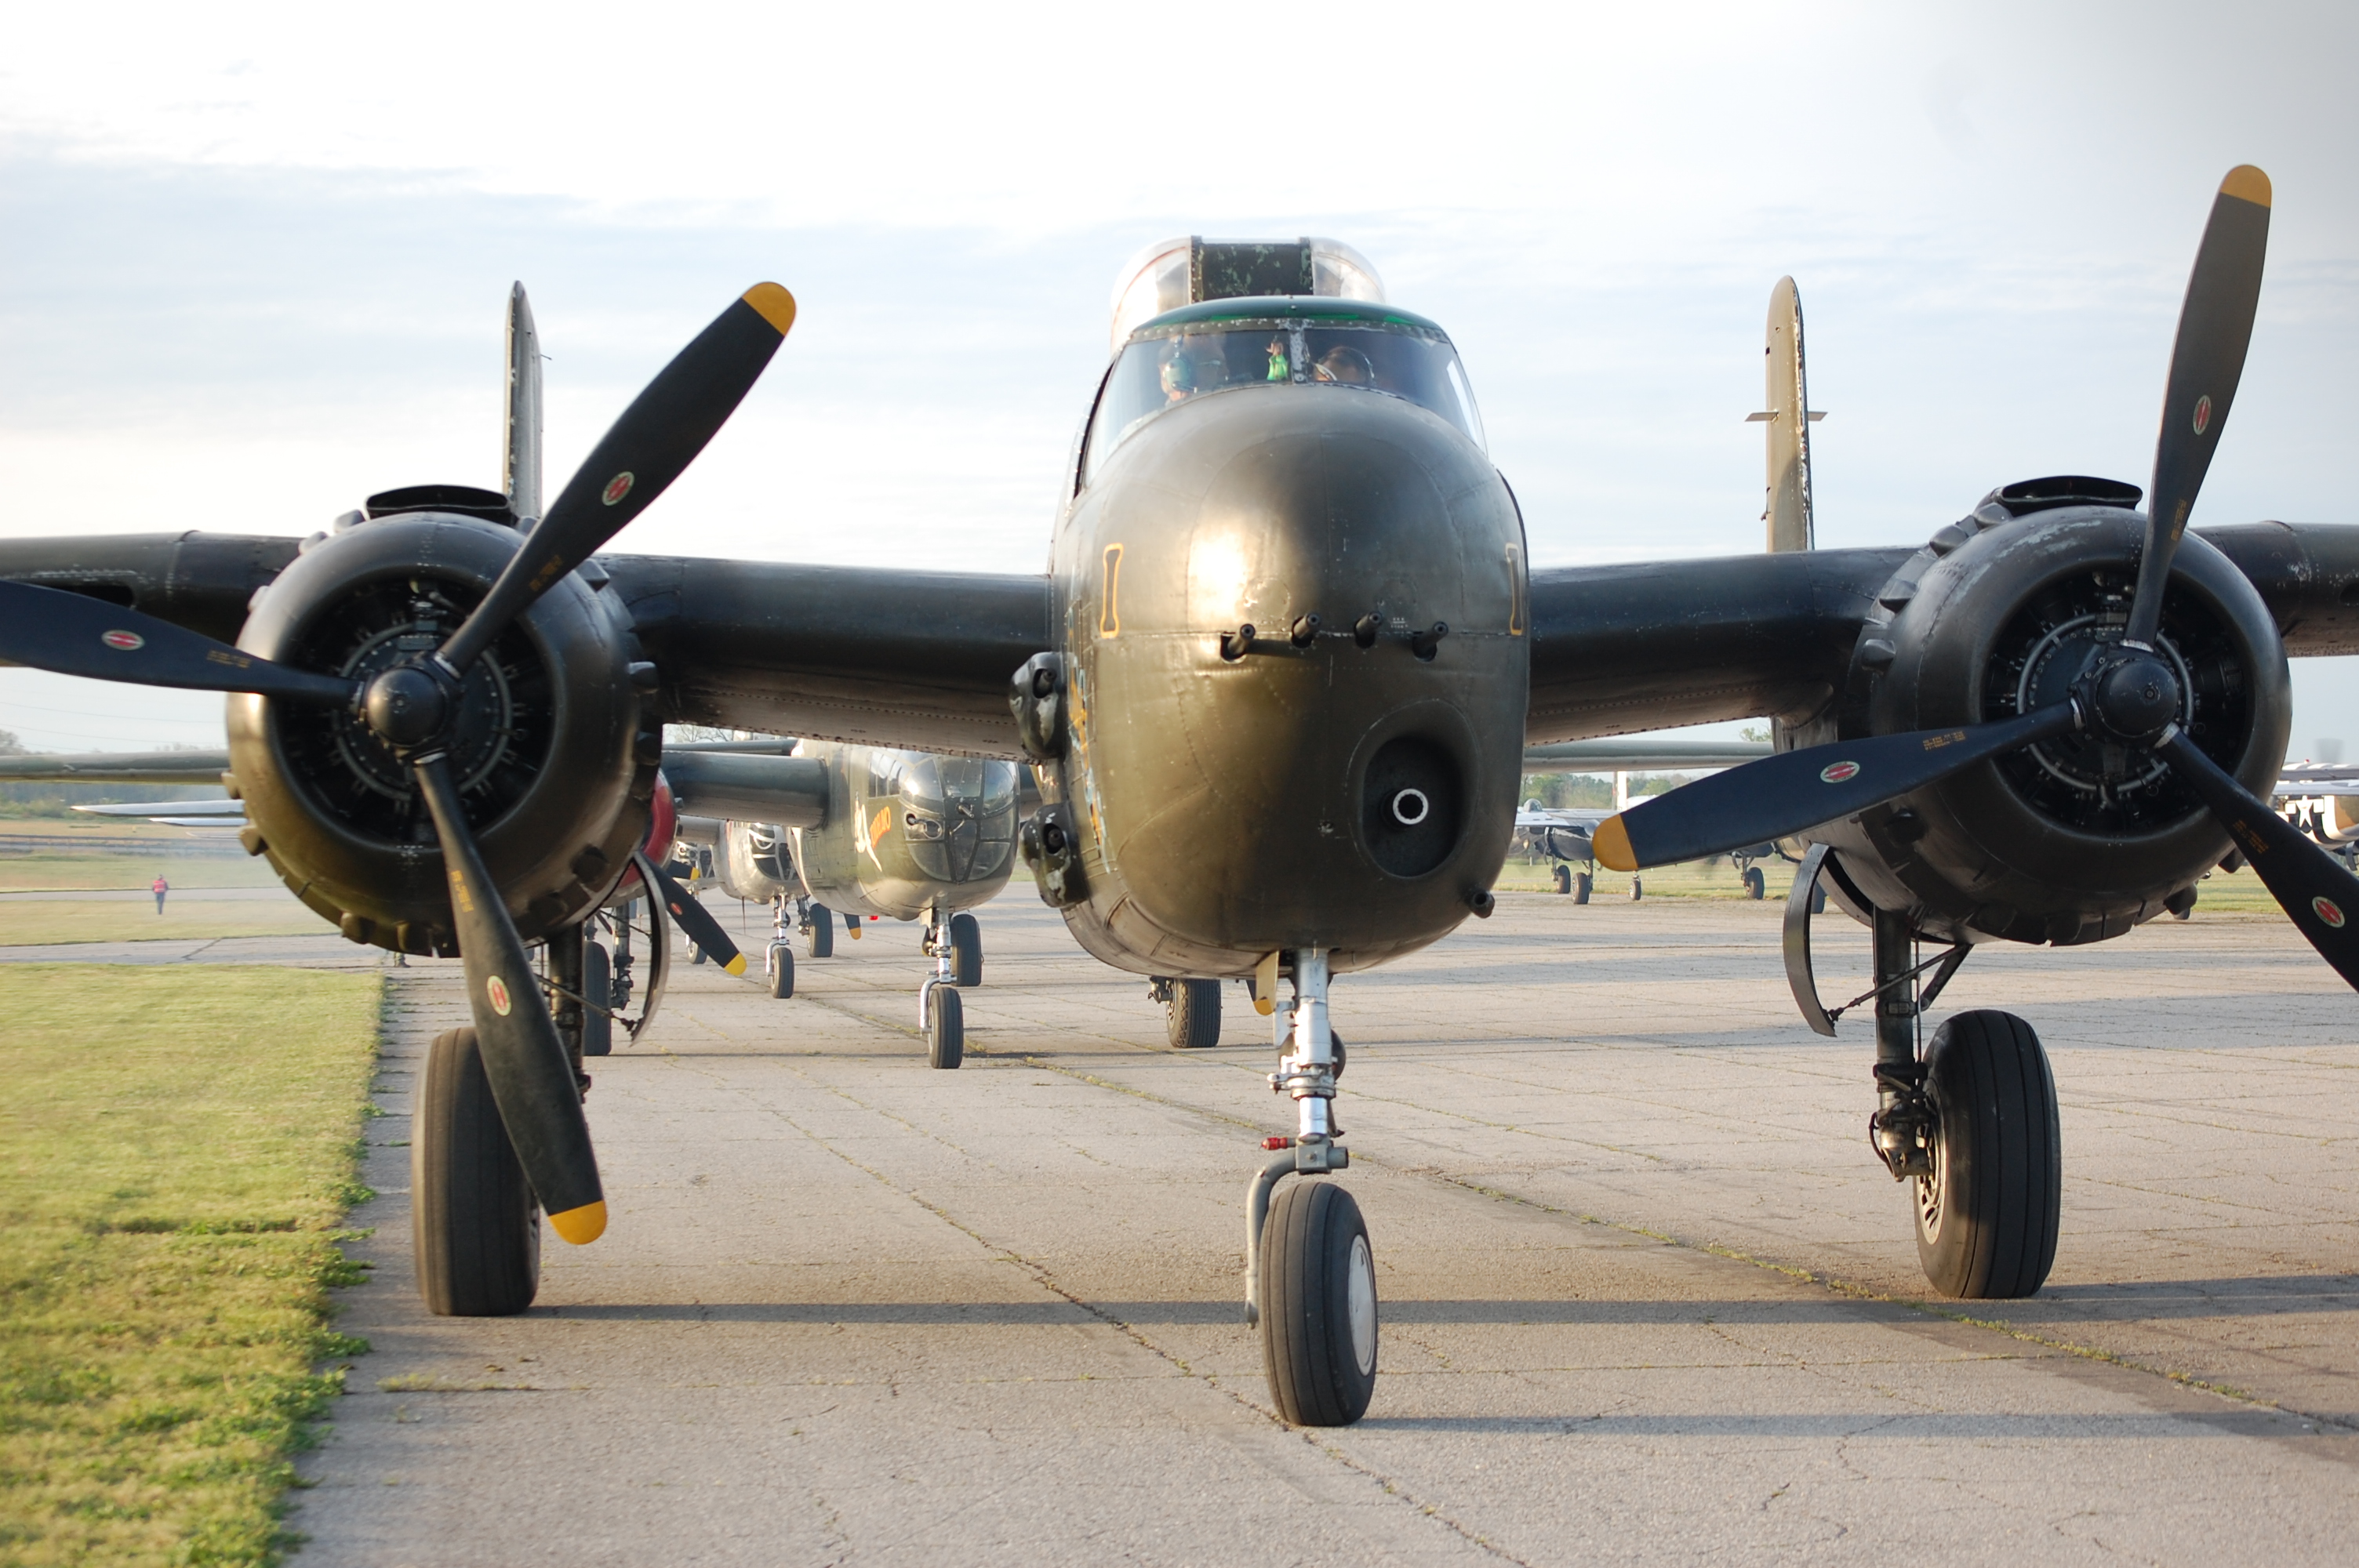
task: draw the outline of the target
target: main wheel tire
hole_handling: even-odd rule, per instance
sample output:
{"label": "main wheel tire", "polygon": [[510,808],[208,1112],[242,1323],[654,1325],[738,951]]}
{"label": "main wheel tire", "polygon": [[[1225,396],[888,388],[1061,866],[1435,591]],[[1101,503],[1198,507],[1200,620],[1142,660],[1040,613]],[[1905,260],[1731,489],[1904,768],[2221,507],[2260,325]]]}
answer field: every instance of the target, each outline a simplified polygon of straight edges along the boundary
{"label": "main wheel tire", "polygon": [[583,1019],[582,1051],[585,1057],[610,1055],[613,1046],[613,1019],[603,1009],[612,1007],[611,959],[606,946],[591,939],[583,945],[582,993],[586,1005]]}
{"label": "main wheel tire", "polygon": [[2036,1294],[2053,1266],[2060,1209],[2060,1138],[2054,1081],[2042,1045],[2027,1022],[2006,1012],[1979,1009],[1955,1015],[1940,1025],[1928,1050],[1928,1089],[1940,1119],[1933,1147],[1934,1174],[1912,1179],[1919,1260],[1929,1281],[1945,1295],[1964,1299],[2014,1299]]}
{"label": "main wheel tire", "polygon": [[806,933],[806,955],[813,959],[826,959],[832,956],[834,942],[834,919],[832,912],[821,905],[813,905],[809,913]]}
{"label": "main wheel tire", "polygon": [[1569,894],[1572,889],[1572,874],[1569,866],[1559,864],[1553,869],[1552,881],[1554,891],[1559,894]]}
{"label": "main wheel tire", "polygon": [[1349,1192],[1332,1183],[1299,1180],[1282,1185],[1270,1207],[1259,1250],[1260,1332],[1268,1388],[1283,1419],[1299,1426],[1343,1426],[1364,1416],[1373,1394],[1377,1365],[1378,1314],[1371,1249],[1364,1219]]}
{"label": "main wheel tire", "polygon": [[952,915],[949,925],[952,949],[955,983],[961,988],[977,987],[982,984],[984,961],[979,923],[972,914],[961,913]]}
{"label": "main wheel tire", "polygon": [[1591,873],[1582,872],[1575,875],[1572,894],[1575,904],[1585,904],[1590,902],[1593,887],[1593,880]]}
{"label": "main wheel tire", "polygon": [[501,1121],[479,1054],[476,1032],[470,1028],[441,1033],[431,1043],[416,1095],[412,1131],[414,1258],[421,1294],[429,1311],[442,1316],[499,1316],[524,1312],[538,1294],[541,1226],[538,1206]]}
{"label": "main wheel tire", "polygon": [[775,999],[782,1000],[790,999],[794,993],[794,957],[791,946],[783,942],[774,942],[768,949],[770,995]]}
{"label": "main wheel tire", "polygon": [[1169,993],[1166,1003],[1168,1041],[1172,1047],[1181,1049],[1207,1048],[1218,1045],[1222,1021],[1222,987],[1217,980],[1195,979],[1175,979],[1169,982]]}
{"label": "main wheel tire", "polygon": [[957,1069],[962,1064],[963,1052],[962,1005],[959,992],[951,986],[935,985],[930,993],[928,1025],[929,1063],[931,1067],[938,1069]]}
{"label": "main wheel tire", "polygon": [[1756,866],[1747,866],[1742,873],[1742,881],[1748,898],[1756,901],[1762,900],[1766,894],[1766,877],[1762,869]]}

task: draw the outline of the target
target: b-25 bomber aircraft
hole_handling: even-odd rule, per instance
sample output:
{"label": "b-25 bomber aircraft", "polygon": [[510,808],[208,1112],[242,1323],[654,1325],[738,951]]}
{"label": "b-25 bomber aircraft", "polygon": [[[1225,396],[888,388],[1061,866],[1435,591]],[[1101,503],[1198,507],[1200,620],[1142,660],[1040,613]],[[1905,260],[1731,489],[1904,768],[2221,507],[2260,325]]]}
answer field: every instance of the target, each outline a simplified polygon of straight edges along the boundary
{"label": "b-25 bomber aircraft", "polygon": [[[1277,1410],[1293,1422],[1344,1424],[1366,1411],[1378,1368],[1378,1309],[1367,1226],[1340,1183],[1282,1179],[1344,1170],[1327,1001],[1335,979],[1422,947],[1492,908],[1527,745],[1767,715],[1780,750],[1602,823],[1596,852],[1625,870],[1795,834],[1875,931],[1875,1152],[1911,1187],[1920,1253],[1937,1288],[1967,1298],[2033,1292],[2053,1260],[2060,1175],[2053,1079],[2031,1027],[1994,1011],[1951,1016],[1920,1050],[1915,943],[2104,941],[2164,912],[2223,856],[2245,855],[2330,964],[2359,979],[2359,881],[2267,808],[2289,721],[2287,655],[2359,652],[2359,528],[2254,523],[2189,533],[2186,524],[2234,395],[2257,297],[2271,192],[2258,170],[2236,168],[2215,199],[2181,313],[2149,491],[2085,477],[2006,483],[1922,546],[1531,570],[1516,497],[1487,457],[1464,369],[1440,325],[1386,302],[1371,266],[1333,242],[1173,243],[1148,253],[1117,294],[1112,355],[1066,474],[1045,574],[999,575],[600,554],[716,432],[792,322],[783,289],[750,289],[654,379],[544,514],[510,486],[510,517],[395,508],[315,542],[186,533],[0,546],[0,656],[74,674],[230,691],[233,771],[264,854],[355,940],[462,957],[475,1025],[463,1075],[420,1093],[419,1161],[454,1162],[470,1127],[500,1129],[560,1238],[591,1240],[605,1214],[579,1083],[524,950],[574,940],[647,828],[661,719],[1030,762],[1044,802],[1019,827],[1021,851],[1085,948],[1133,973],[1286,986],[1286,1052],[1271,1082],[1295,1111],[1249,1185],[1246,1291]],[[488,1183],[478,1225],[419,1232],[441,1269],[516,1275],[538,1230]],[[517,1310],[528,1290],[470,1310]]]}
{"label": "b-25 bomber aircraft", "polygon": [[765,963],[773,997],[791,997],[795,977],[789,930],[800,930],[813,959],[832,956],[836,914],[926,921],[923,950],[936,966],[919,988],[919,1021],[933,1067],[956,1068],[963,1057],[962,989],[982,984],[983,957],[980,925],[969,911],[1004,890],[1016,862],[1016,820],[1023,779],[1014,762],[825,742],[747,741],[679,744],[665,748],[666,775],[684,811],[715,801],[762,814],[759,821],[727,816],[713,824],[718,876],[725,892],[772,907],[775,924]]}

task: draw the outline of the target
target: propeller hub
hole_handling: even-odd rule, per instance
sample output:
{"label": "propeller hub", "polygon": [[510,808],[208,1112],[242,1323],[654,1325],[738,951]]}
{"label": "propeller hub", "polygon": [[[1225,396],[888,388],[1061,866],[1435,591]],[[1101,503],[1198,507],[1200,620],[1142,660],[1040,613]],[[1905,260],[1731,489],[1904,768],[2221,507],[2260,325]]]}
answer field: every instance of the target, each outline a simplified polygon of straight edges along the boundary
{"label": "propeller hub", "polygon": [[451,708],[443,685],[418,665],[404,665],[383,672],[369,682],[364,697],[364,713],[371,730],[397,751],[414,750],[440,734]]}
{"label": "propeller hub", "polygon": [[2169,662],[2153,653],[2132,649],[2095,672],[2090,705],[2101,727],[2117,740],[2129,742],[2149,742],[2180,716],[2181,695],[2179,680]]}

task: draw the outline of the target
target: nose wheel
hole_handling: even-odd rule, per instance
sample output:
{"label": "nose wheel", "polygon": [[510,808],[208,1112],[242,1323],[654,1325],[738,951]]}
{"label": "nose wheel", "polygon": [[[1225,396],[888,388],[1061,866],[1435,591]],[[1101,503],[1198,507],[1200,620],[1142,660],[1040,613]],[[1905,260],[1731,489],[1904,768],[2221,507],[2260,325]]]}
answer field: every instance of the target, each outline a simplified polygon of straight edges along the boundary
{"label": "nose wheel", "polygon": [[1323,1175],[1349,1167],[1331,1114],[1340,1065],[1337,1040],[1328,1022],[1326,953],[1300,948],[1290,955],[1295,998],[1285,1010],[1291,1049],[1271,1078],[1272,1088],[1295,1099],[1298,1135],[1265,1140],[1271,1155],[1247,1186],[1246,1321],[1259,1329],[1270,1396],[1284,1420],[1305,1426],[1346,1426],[1364,1416],[1373,1396],[1378,1357],[1378,1307],[1372,1250],[1364,1220],[1352,1195],[1330,1179],[1280,1185],[1287,1175]]}

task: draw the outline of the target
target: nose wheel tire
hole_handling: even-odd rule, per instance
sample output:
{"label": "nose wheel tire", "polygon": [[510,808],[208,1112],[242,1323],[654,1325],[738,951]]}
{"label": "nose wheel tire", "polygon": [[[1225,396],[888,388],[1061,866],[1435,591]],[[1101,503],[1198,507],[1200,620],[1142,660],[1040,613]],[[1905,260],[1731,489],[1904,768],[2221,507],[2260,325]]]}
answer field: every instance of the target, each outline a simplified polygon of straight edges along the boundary
{"label": "nose wheel tire", "polygon": [[1280,1188],[1271,1204],[1260,1249],[1259,1328],[1269,1390],[1283,1420],[1303,1426],[1346,1426],[1363,1417],[1373,1395],[1377,1364],[1378,1314],[1371,1250],[1364,1221],[1350,1193],[1332,1182],[1295,1180]]}
{"label": "nose wheel tire", "polygon": [[960,912],[949,921],[950,935],[953,955],[955,983],[962,988],[979,987],[983,979],[983,951],[979,924],[973,914]]}
{"label": "nose wheel tire", "polygon": [[506,1316],[526,1311],[538,1293],[541,1215],[494,1101],[473,1028],[444,1032],[431,1042],[417,1092],[412,1133],[414,1256],[420,1290],[429,1312],[452,1316]]}
{"label": "nose wheel tire", "polygon": [[959,992],[951,986],[939,985],[932,987],[928,1012],[927,1032],[929,1066],[938,1069],[957,1069],[962,1064],[963,1052],[962,1005]]}
{"label": "nose wheel tire", "polygon": [[1172,1047],[1181,1049],[1209,1048],[1219,1044],[1222,1017],[1221,984],[1217,980],[1177,979],[1169,982],[1169,998],[1166,1002],[1168,1041]]}
{"label": "nose wheel tire", "polygon": [[1573,902],[1577,904],[1585,904],[1590,902],[1594,881],[1589,872],[1575,873],[1573,881],[1572,894]]}
{"label": "nose wheel tire", "polygon": [[821,905],[812,905],[809,912],[806,932],[806,955],[813,960],[832,957],[834,945],[834,919],[832,912]]}
{"label": "nose wheel tire", "polygon": [[1635,875],[1631,878],[1629,897],[1632,902],[1639,902],[1643,897],[1643,888],[1641,877]]}
{"label": "nose wheel tire", "polygon": [[584,1056],[603,1056],[612,1054],[614,1019],[600,1009],[612,1007],[611,959],[606,946],[593,939],[583,944],[582,994],[587,1004],[583,1015],[582,1053]]}
{"label": "nose wheel tire", "polygon": [[1930,1282],[1947,1296],[1966,1299],[2015,1299],[2037,1293],[2053,1264],[2060,1209],[2060,1141],[2054,1080],[2038,1037],[2024,1020],[2004,1012],[1980,1009],[1956,1015],[1941,1023],[1928,1049],[1928,1089],[1939,1117],[1931,1175],[1911,1178],[1920,1262]]}
{"label": "nose wheel tire", "polygon": [[794,956],[790,946],[783,942],[772,943],[767,951],[770,995],[775,999],[782,1000],[790,999],[794,993]]}
{"label": "nose wheel tire", "polygon": [[1552,882],[1555,892],[1561,895],[1570,893],[1572,889],[1572,874],[1569,867],[1561,863],[1553,868]]}
{"label": "nose wheel tire", "polygon": [[1760,867],[1749,866],[1743,870],[1742,881],[1747,898],[1756,901],[1762,900],[1766,894],[1766,877]]}

